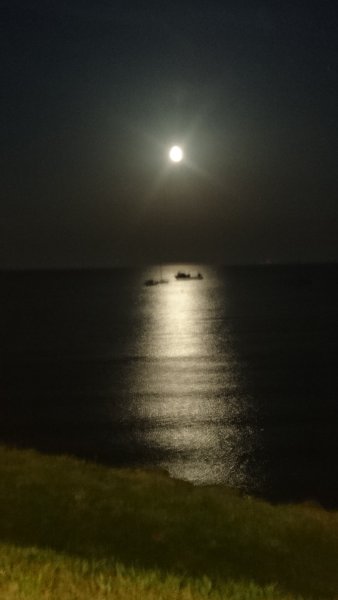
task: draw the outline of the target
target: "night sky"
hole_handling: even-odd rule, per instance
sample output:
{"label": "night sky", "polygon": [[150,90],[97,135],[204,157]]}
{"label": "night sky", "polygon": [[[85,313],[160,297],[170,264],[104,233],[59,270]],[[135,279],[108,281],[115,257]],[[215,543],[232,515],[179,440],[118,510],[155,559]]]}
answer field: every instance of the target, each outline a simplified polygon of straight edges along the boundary
{"label": "night sky", "polygon": [[[338,255],[338,2],[224,1],[187,2],[88,0],[2,0],[0,11],[1,87],[1,170],[0,259],[1,268],[52,267],[104,267],[168,261],[202,261],[220,263],[245,263],[337,261]],[[183,145],[186,160],[175,166],[168,159],[168,151],[173,142]]]}

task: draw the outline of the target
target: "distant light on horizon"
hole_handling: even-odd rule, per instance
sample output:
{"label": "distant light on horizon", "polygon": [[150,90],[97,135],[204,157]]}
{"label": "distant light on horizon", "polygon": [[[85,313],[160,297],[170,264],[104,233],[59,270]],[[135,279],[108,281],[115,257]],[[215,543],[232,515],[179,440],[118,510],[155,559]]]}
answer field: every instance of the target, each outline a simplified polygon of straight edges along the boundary
{"label": "distant light on horizon", "polygon": [[169,152],[169,157],[171,161],[177,163],[182,161],[183,157],[183,153],[182,148],[176,145],[172,147],[171,148]]}

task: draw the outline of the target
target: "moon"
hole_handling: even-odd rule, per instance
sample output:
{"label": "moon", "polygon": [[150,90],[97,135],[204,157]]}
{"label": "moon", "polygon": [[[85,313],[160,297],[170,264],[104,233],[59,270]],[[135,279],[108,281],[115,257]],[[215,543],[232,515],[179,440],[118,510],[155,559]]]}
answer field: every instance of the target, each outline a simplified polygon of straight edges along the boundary
{"label": "moon", "polygon": [[169,157],[172,162],[178,163],[182,161],[183,157],[183,153],[182,148],[176,145],[172,147],[171,148],[169,152]]}

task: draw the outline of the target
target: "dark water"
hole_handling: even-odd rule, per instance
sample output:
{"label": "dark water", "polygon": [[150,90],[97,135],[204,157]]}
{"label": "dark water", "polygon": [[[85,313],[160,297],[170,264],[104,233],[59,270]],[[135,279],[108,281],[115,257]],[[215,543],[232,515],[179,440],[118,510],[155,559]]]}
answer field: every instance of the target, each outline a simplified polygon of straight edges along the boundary
{"label": "dark water", "polygon": [[1,273],[1,360],[0,441],[55,452],[65,452],[115,465],[163,467],[173,476],[200,484],[224,482],[250,493],[276,501],[315,500],[328,507],[338,507],[338,268],[334,266],[213,269],[209,267],[190,267],[191,271],[203,270],[203,281],[177,281],[172,277],[181,265],[166,266],[163,275],[171,280],[167,285],[145,287],[142,282],[148,277],[158,276],[156,269],[85,272],[23,273]]}

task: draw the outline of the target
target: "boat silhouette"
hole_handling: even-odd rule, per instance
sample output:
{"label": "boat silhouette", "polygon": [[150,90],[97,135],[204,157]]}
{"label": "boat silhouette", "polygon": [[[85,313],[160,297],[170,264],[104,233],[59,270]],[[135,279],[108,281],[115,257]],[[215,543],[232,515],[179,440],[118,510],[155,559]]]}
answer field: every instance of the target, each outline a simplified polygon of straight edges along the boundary
{"label": "boat silhouette", "polygon": [[168,282],[168,280],[164,279],[157,280],[153,279],[149,279],[144,282],[145,287],[146,286],[152,286],[162,284],[167,284]]}
{"label": "boat silhouette", "polygon": [[163,278],[162,273],[162,264],[160,267],[160,279],[151,279],[153,278],[147,279],[144,283],[144,285],[148,286],[152,286],[162,284],[166,284],[170,282],[168,280]]}
{"label": "boat silhouette", "polygon": [[199,280],[203,279],[203,277],[201,273],[197,273],[197,275],[192,275],[189,273],[187,273],[179,271],[175,276],[176,280]]}

